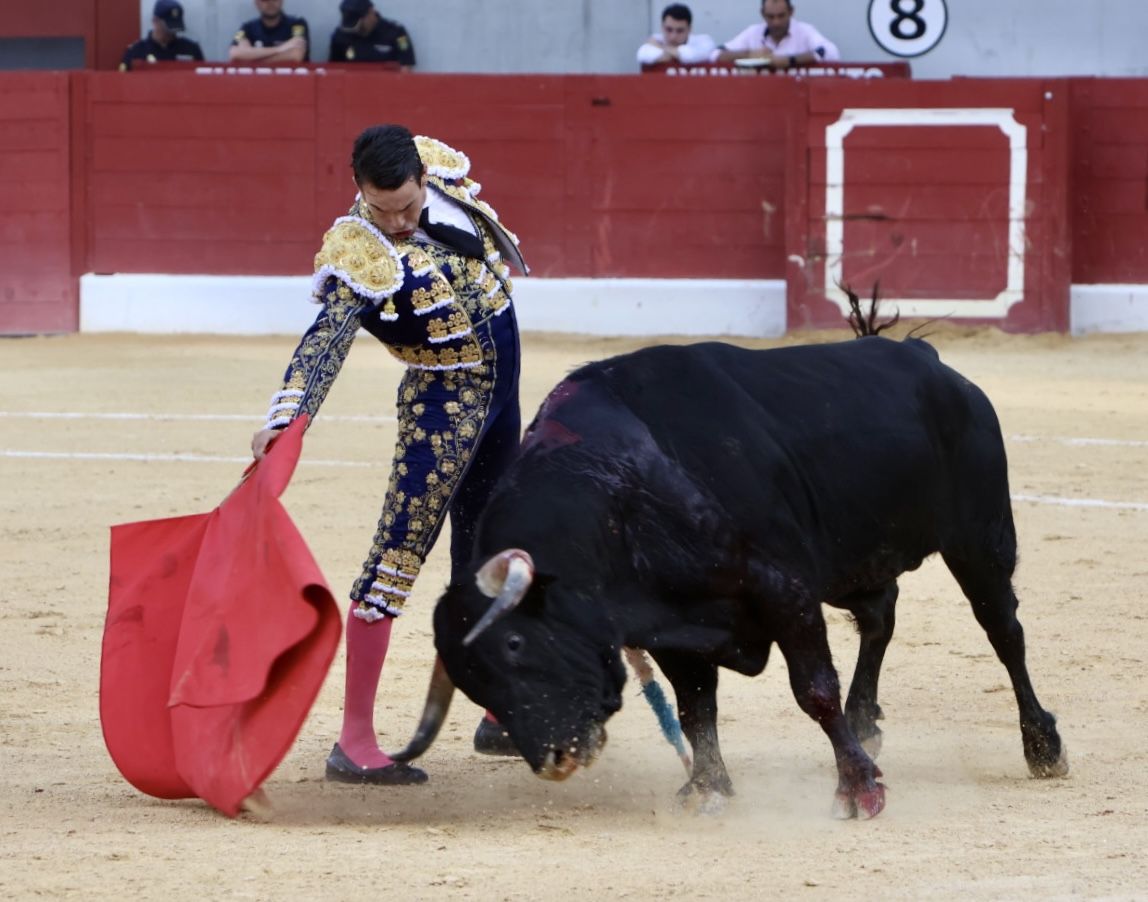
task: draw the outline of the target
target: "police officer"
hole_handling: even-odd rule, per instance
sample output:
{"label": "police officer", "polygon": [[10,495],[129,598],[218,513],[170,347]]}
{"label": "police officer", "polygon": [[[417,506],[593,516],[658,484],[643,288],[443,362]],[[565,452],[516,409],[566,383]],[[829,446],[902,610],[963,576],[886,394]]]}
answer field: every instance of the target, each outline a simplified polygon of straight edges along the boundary
{"label": "police officer", "polygon": [[309,61],[309,29],[305,19],[283,13],[283,0],[253,0],[260,17],[246,21],[235,35],[229,50],[229,62],[280,63]]}
{"label": "police officer", "polygon": [[341,26],[333,32],[329,56],[330,62],[398,62],[405,71],[416,65],[412,42],[405,28],[399,23],[379,16],[370,0],[342,0],[339,7],[342,15]]}
{"label": "police officer", "polygon": [[120,71],[128,71],[143,62],[152,63],[159,61],[183,60],[204,61],[204,54],[198,42],[177,35],[184,30],[184,11],[182,5],[174,0],[157,0],[153,9],[152,27],[147,35],[127,48],[120,65]]}

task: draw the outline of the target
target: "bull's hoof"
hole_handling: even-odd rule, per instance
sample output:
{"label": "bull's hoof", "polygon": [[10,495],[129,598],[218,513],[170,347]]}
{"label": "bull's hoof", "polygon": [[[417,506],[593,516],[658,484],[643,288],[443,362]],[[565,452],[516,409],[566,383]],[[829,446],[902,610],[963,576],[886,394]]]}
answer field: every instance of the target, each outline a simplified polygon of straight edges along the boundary
{"label": "bull's hoof", "polygon": [[883,810],[886,801],[885,797],[886,787],[881,783],[875,783],[874,788],[851,793],[838,791],[835,795],[832,811],[833,816],[837,819],[847,819],[856,818],[864,820],[873,818]]}
{"label": "bull's hoof", "polygon": [[732,793],[727,794],[712,788],[699,788],[687,783],[677,794],[677,799],[679,810],[697,815],[718,816],[725,812],[729,803],[729,798]]}
{"label": "bull's hoof", "polygon": [[681,810],[703,815],[718,815],[725,811],[729,798],[734,795],[732,784],[726,775],[716,780],[702,780],[692,779],[681,787],[677,794],[677,802]]}
{"label": "bull's hoof", "polygon": [[1033,777],[1043,779],[1065,777],[1069,772],[1069,765],[1066,750],[1062,743],[1057,759],[1050,761],[1028,761],[1030,773]]}

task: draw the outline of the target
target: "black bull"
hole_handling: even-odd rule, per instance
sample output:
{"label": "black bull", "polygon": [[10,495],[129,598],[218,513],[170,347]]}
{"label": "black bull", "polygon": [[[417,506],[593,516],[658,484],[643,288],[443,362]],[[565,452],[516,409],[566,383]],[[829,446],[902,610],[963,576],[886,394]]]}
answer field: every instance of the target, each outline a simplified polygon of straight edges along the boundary
{"label": "black bull", "polygon": [[[619,654],[625,645],[649,650],[675,690],[682,728],[694,751],[693,775],[681,792],[712,804],[733,791],[717,742],[716,693],[719,666],[754,676],[763,670],[773,643],[784,654],[796,703],[828,734],[839,769],[835,814],[873,816],[885,805],[880,772],[862,746],[879,747],[878,677],[893,628],[898,577],[939,551],[1013,682],[1026,760],[1034,776],[1062,776],[1068,765],[1053,715],[1041,708],[1030,681],[1011,579],[1017,559],[1003,439],[994,410],[982,391],[941,362],[930,344],[870,336],[841,343],[754,351],[718,343],[654,347],[584,366],[555,387],[527,432],[520,457],[495,491],[481,519],[471,581],[449,585],[434,613],[439,660],[420,731],[399,757],[406,761],[427,749],[445,715],[452,683],[498,717],[531,767],[542,776],[561,778],[595,758],[605,740],[604,723],[620,706],[625,673]],[[820,603],[851,611],[860,635],[859,657],[843,712]]]}

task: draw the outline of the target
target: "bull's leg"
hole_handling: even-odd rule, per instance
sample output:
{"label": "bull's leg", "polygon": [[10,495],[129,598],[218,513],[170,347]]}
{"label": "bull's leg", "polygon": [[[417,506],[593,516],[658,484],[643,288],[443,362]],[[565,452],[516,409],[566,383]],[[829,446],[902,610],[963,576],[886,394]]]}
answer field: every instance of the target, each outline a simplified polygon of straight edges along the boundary
{"label": "bull's leg", "polygon": [[720,797],[733,796],[734,790],[721,755],[717,731],[717,706],[716,693],[718,678],[717,667],[689,654],[678,652],[661,650],[651,652],[659,666],[673,687],[676,696],[679,718],[683,733],[693,748],[693,765],[691,778],[678,793],[680,799],[684,802],[695,796],[703,810],[716,810],[721,808]]}
{"label": "bull's leg", "polygon": [[882,733],[876,722],[884,717],[878,701],[878,683],[884,656],[894,631],[895,621],[895,606],[898,595],[898,586],[894,580],[876,591],[854,594],[834,602],[834,606],[848,609],[855,617],[860,639],[857,661],[845,706],[845,716],[850,727],[869,755],[875,758],[881,749]]}
{"label": "bull's leg", "polygon": [[856,816],[867,818],[877,815],[885,806],[885,786],[876,780],[882,774],[862,747],[842,712],[838,676],[833,666],[823,617],[819,606],[813,605],[783,626],[785,631],[777,636],[777,643],[786,659],[792,690],[799,706],[821,726],[833,746],[839,777],[833,809],[835,817],[844,818]]}
{"label": "bull's leg", "polygon": [[1025,643],[1023,629],[1016,615],[1018,603],[1011,582],[1012,568],[988,555],[963,558],[947,552],[942,556],[971,604],[976,618],[985,631],[994,650],[1009,674],[1018,706],[1024,753],[1031,774],[1036,777],[1065,776],[1069,771],[1067,755],[1056,728],[1056,718],[1041,706],[1032,687],[1025,661]]}

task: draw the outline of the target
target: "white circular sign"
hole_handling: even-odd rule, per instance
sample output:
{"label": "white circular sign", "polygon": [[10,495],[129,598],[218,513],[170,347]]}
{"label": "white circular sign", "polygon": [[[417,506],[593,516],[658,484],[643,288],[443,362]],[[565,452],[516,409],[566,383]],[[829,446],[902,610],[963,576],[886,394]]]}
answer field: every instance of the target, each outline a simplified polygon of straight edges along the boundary
{"label": "white circular sign", "polygon": [[884,50],[896,56],[905,58],[921,56],[937,45],[941,39],[947,26],[948,14],[945,0],[870,0],[868,15],[869,28],[874,39]]}

